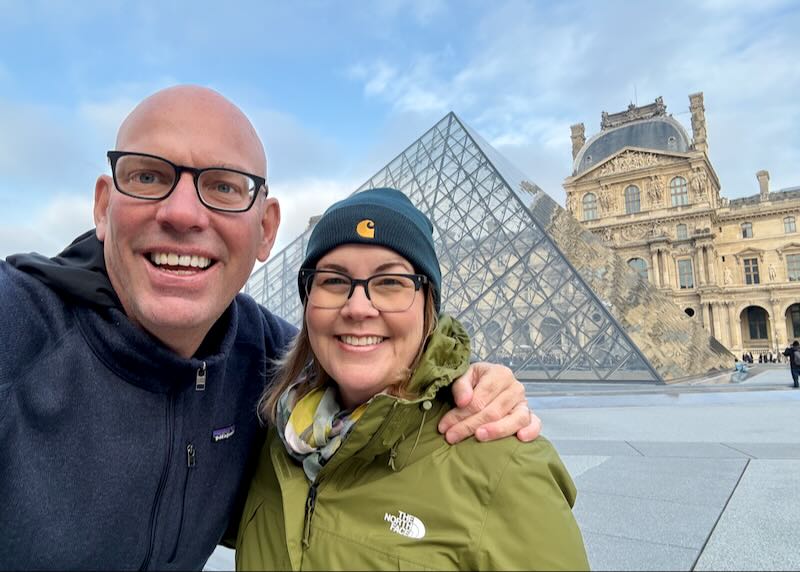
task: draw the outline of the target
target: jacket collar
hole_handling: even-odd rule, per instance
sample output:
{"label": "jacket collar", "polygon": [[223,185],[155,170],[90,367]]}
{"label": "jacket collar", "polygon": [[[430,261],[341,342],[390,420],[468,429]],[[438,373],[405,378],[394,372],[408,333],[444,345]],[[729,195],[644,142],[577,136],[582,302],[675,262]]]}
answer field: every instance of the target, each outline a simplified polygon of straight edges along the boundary
{"label": "jacket collar", "polygon": [[206,375],[222,366],[230,353],[237,335],[239,315],[238,306],[235,300],[214,326],[196,355],[188,359],[180,357],[143,329],[133,324],[122,311],[112,308],[102,311],[77,305],[74,310],[81,333],[99,359],[118,376],[132,384],[155,393],[166,393],[177,390],[197,381],[198,374],[203,370]]}

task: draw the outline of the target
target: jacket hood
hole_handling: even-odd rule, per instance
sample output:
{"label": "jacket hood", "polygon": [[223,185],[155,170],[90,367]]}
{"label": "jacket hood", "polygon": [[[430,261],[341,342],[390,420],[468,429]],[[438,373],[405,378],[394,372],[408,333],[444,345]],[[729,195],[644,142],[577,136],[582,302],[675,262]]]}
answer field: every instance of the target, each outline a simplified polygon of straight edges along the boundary
{"label": "jacket hood", "polygon": [[38,280],[59,294],[85,305],[103,308],[114,308],[122,310],[122,306],[108,278],[104,259],[103,244],[96,236],[95,230],[93,229],[80,235],[56,257],[48,258],[38,253],[18,254],[8,256],[6,260],[10,265]]}
{"label": "jacket hood", "polygon": [[437,327],[429,338],[421,359],[408,384],[408,391],[417,397],[409,401],[415,402],[432,399],[441,388],[449,385],[458,377],[465,372],[468,366],[470,351],[470,338],[461,324],[449,315],[441,315]]}

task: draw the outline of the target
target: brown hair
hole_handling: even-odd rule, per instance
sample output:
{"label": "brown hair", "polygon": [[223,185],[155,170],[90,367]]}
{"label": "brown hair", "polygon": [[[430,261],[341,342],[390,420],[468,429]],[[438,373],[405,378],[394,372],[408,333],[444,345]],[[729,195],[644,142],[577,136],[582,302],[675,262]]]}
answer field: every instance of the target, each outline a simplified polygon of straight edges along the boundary
{"label": "brown hair", "polygon": [[[313,352],[308,335],[304,310],[304,317],[301,329],[284,356],[273,363],[273,381],[267,385],[258,402],[257,411],[262,423],[270,422],[274,424],[276,419],[278,401],[287,388],[298,380],[300,381],[297,391],[298,398],[330,382],[336,383],[322,367]],[[410,397],[407,387],[413,373],[419,364],[428,339],[437,326],[438,318],[435,309],[432,289],[426,286],[423,316],[423,337],[416,355],[409,368],[398,373],[397,383],[391,388],[391,394],[405,398]]]}

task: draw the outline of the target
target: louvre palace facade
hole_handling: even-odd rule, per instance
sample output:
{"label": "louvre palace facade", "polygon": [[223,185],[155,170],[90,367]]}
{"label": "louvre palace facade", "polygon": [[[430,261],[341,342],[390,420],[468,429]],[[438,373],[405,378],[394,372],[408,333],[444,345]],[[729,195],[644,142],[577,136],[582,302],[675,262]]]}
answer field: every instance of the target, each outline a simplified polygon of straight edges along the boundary
{"label": "louvre palace facade", "polygon": [[703,93],[689,95],[692,137],[667,111],[662,98],[640,107],[631,104],[625,112],[601,114],[601,130],[587,140],[583,123],[571,127],[573,171],[564,181],[567,209],[586,228],[623,259],[631,267],[738,357],[744,352],[759,354],[780,351],[800,335],[800,236],[797,225],[800,218],[800,187],[770,191],[768,171],[755,172],[753,187],[760,192],[747,197],[730,200],[722,195],[719,179],[708,157],[708,142]]}

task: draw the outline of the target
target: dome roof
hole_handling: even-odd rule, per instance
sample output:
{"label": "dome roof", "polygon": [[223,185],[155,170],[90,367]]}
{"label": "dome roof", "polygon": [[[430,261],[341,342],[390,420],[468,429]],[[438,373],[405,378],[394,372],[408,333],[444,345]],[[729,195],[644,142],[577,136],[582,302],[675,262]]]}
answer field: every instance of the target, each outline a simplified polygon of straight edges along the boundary
{"label": "dome roof", "polygon": [[684,153],[690,151],[691,141],[686,131],[680,123],[671,116],[664,115],[631,122],[617,127],[603,130],[594,136],[585,143],[575,158],[573,169],[576,175],[581,173],[600,163],[625,147],[632,147]]}

